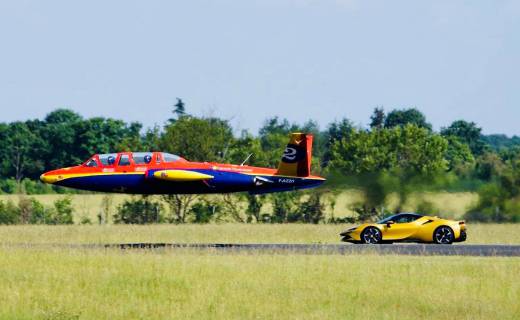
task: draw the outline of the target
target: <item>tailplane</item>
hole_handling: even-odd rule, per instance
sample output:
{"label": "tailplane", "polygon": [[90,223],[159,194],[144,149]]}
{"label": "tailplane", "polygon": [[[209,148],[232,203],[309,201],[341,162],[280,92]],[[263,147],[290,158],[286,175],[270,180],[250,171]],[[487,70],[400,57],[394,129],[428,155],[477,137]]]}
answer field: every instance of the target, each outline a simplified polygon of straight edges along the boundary
{"label": "tailplane", "polygon": [[306,177],[310,175],[313,136],[311,134],[297,133],[292,133],[288,144],[284,151],[280,164],[276,173],[278,175],[300,177]]}

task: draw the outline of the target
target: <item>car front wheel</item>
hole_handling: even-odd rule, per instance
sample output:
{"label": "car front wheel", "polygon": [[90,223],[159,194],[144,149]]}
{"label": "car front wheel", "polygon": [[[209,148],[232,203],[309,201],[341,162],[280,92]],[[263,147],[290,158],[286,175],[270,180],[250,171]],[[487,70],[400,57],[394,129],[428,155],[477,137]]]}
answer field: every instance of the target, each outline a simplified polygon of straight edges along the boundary
{"label": "car front wheel", "polygon": [[361,242],[367,244],[376,244],[381,242],[382,238],[382,234],[380,230],[378,228],[374,227],[369,227],[365,228],[361,235]]}
{"label": "car front wheel", "polygon": [[433,241],[437,244],[451,244],[454,240],[454,235],[453,231],[450,227],[444,226],[442,226],[437,228],[434,232],[433,237]]}

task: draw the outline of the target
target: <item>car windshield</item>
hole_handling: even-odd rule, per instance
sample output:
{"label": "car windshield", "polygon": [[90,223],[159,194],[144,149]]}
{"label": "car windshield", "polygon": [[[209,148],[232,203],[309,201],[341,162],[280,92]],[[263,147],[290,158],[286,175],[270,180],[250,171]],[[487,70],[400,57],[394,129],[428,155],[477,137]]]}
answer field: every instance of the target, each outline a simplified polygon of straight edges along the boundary
{"label": "car windshield", "polygon": [[390,221],[393,221],[397,223],[405,223],[414,221],[421,217],[422,217],[422,215],[413,213],[399,213],[401,214],[396,214],[383,219],[377,222],[379,224],[384,224]]}
{"label": "car windshield", "polygon": [[400,215],[398,214],[394,214],[396,215],[392,215],[381,220],[376,223],[380,224],[384,224],[388,222],[389,221],[394,221],[394,219],[398,216]]}

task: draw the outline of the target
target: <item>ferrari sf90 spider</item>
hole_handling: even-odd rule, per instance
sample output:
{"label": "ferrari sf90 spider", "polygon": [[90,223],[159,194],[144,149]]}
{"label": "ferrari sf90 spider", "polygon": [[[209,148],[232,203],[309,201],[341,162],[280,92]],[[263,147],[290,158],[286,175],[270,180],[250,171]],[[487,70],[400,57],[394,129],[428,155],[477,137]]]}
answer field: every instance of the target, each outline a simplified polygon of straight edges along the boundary
{"label": "ferrari sf90 spider", "polygon": [[375,223],[366,223],[356,227],[347,230],[341,233],[342,241],[354,243],[376,244],[381,243],[404,242],[420,242],[425,243],[448,244],[465,241],[467,236],[465,222],[461,221],[450,220],[432,216],[425,216],[414,213],[401,213],[386,218]]}

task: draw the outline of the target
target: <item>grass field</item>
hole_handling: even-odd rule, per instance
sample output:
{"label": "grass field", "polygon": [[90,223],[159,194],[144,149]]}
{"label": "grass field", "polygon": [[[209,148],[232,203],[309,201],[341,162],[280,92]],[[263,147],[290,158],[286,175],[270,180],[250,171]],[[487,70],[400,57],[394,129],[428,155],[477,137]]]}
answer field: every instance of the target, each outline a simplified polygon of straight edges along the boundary
{"label": "grass field", "polygon": [[[108,243],[151,242],[226,243],[339,243],[339,233],[349,227],[349,225],[321,225],[299,224],[209,224],[201,225],[188,224],[184,225],[82,225],[60,226],[33,225],[17,226],[0,226],[0,243]],[[478,244],[492,243],[505,244],[520,244],[520,224],[468,224],[468,240],[463,243]]]}
{"label": "grass field", "polygon": [[[440,214],[444,217],[449,218],[460,218],[478,199],[478,195],[474,193],[464,192],[454,193],[444,192],[430,193],[426,192],[422,193],[413,194],[402,209],[405,211],[414,211],[421,202],[429,202],[436,210],[432,214]],[[102,199],[108,196],[110,200],[110,213],[114,214],[117,206],[121,204],[125,199],[129,199],[130,195],[116,194],[97,194],[80,194],[70,195],[72,199],[72,203],[74,207],[74,221],[77,223],[86,217],[95,224],[98,220],[98,216],[103,210]],[[330,205],[326,205],[326,212],[328,216],[342,217],[355,215],[352,208],[355,203],[361,201],[361,194],[354,190],[347,190],[339,194],[335,199],[335,204],[333,209]],[[52,206],[53,202],[64,197],[64,195],[54,194],[46,195],[34,195],[28,196],[34,198],[47,206]],[[0,201],[9,201],[18,202],[21,195],[0,195]],[[388,197],[388,208],[392,209],[396,207],[398,202],[396,195]],[[265,205],[262,211],[267,214],[270,209],[270,205]],[[160,196],[155,198],[160,200]]]}
{"label": "grass field", "polygon": [[[303,243],[339,243],[338,233],[348,225],[260,224],[218,224],[188,225],[80,225],[58,226],[33,225],[19,226],[0,226],[0,319],[315,319],[517,319],[520,312],[520,258],[423,256],[419,257],[369,254],[365,255],[298,255],[221,253],[194,251],[156,251],[134,250],[130,251],[47,247],[24,248],[13,244],[31,243],[50,244],[86,243],[160,242]],[[469,243],[520,243],[520,225],[469,225]]]}
{"label": "grass field", "polygon": [[[339,233],[350,225],[268,224],[227,224],[183,225],[32,225],[0,226],[0,319],[297,319],[517,319],[520,312],[520,258],[474,257],[347,255],[250,254],[183,251],[131,251],[45,247],[24,248],[16,244],[56,244],[149,242],[222,243],[339,243]],[[520,224],[470,224],[468,228],[468,243],[520,244]],[[452,208],[451,216],[459,216],[474,199],[472,194],[421,194],[411,200],[434,199]],[[88,216],[95,222],[104,195],[74,195],[75,221]],[[337,201],[336,208],[347,208],[356,198],[355,194],[342,194]],[[50,206],[60,195],[43,195],[36,198]],[[128,196],[114,195],[112,201],[114,208]],[[17,196],[2,196],[14,200]]]}
{"label": "grass field", "polygon": [[341,256],[209,254],[134,251],[128,252],[106,250],[47,250],[2,248],[0,252],[0,319],[339,319],[517,319],[520,312],[520,258],[438,257],[412,257],[365,255]]}

